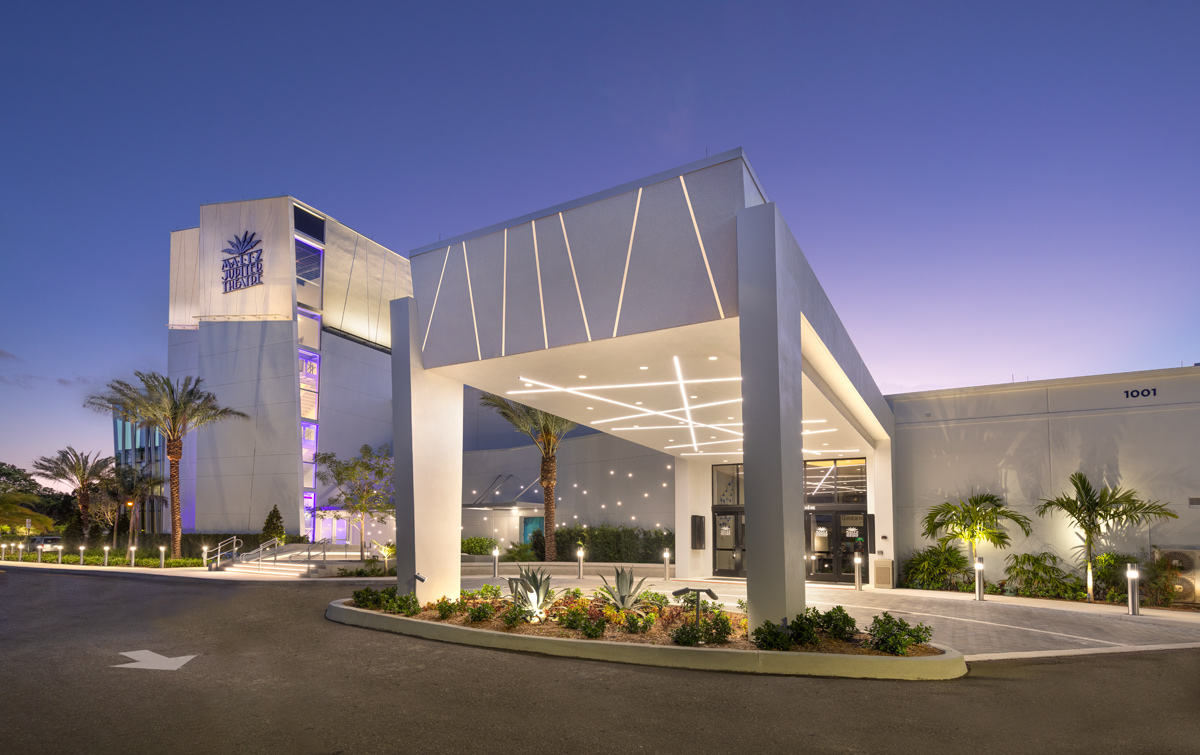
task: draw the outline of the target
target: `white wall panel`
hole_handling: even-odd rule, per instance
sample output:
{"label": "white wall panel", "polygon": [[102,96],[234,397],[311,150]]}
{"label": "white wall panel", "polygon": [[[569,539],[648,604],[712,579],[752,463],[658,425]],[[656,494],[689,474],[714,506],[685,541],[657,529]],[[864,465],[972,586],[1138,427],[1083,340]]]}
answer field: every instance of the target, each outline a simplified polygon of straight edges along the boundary
{"label": "white wall panel", "polygon": [[[230,317],[264,319],[289,319],[293,318],[295,278],[294,242],[291,218],[292,201],[287,197],[202,206],[199,240],[200,318]],[[223,252],[235,236],[241,237],[247,230],[263,242],[255,249],[263,249],[263,284],[225,293],[222,287],[222,263],[231,256]]]}
{"label": "white wall panel", "polygon": [[200,313],[199,248],[200,228],[193,228],[170,232],[170,283],[168,317],[168,328],[195,329],[198,325],[197,317]]}
{"label": "white wall panel", "polygon": [[326,246],[324,260],[323,324],[385,347],[390,346],[390,312],[388,304],[392,299],[412,295],[412,282],[410,268],[407,260],[368,238],[328,217],[326,223]]}
{"label": "white wall panel", "polygon": [[557,214],[534,221],[541,269],[541,278],[546,316],[547,335],[550,347],[588,341],[580,299],[558,216]]}

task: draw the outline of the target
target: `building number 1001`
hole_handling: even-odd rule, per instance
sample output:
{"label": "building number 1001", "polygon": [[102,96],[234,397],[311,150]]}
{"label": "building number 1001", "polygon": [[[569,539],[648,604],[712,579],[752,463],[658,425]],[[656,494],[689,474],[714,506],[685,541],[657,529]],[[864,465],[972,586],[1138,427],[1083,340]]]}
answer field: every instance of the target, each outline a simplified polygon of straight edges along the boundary
{"label": "building number 1001", "polygon": [[1125,397],[1128,398],[1149,397],[1157,395],[1157,389],[1136,389],[1132,390],[1128,390],[1124,391]]}

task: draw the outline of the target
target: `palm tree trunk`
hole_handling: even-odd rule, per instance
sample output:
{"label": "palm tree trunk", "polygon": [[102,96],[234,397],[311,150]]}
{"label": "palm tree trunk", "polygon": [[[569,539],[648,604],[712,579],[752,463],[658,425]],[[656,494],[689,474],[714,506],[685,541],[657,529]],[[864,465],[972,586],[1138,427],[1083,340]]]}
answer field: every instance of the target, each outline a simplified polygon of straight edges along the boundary
{"label": "palm tree trunk", "polygon": [[556,455],[543,456],[541,467],[541,480],[544,496],[544,524],[543,528],[545,544],[545,562],[553,562],[557,560],[556,543],[556,509],[555,505],[556,467]]}
{"label": "palm tree trunk", "polygon": [[86,547],[88,545],[90,530],[90,496],[85,485],[81,485],[77,494],[80,509],[83,534],[83,542]]}
{"label": "palm tree trunk", "polygon": [[172,524],[172,558],[177,559],[182,558],[181,551],[181,533],[182,527],[180,493],[180,469],[179,465],[182,454],[182,439],[174,439],[167,442],[167,453],[169,461],[170,495],[170,500]]}

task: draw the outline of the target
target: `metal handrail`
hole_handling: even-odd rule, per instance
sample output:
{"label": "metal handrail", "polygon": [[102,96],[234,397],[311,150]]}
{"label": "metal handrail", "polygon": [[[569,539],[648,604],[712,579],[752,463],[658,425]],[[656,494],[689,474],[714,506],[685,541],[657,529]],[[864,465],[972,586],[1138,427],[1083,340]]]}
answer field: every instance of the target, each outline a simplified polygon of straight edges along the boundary
{"label": "metal handrail", "polygon": [[220,542],[214,552],[209,552],[204,559],[204,565],[207,569],[210,561],[214,562],[216,568],[220,569],[221,560],[221,556],[227,554],[236,559],[237,550],[243,545],[243,541],[235,536],[231,536],[225,540]]}
{"label": "metal handrail", "polygon": [[[322,566],[326,564],[328,546],[332,543],[330,538],[324,538],[310,544],[306,550],[302,552],[303,559],[308,565],[305,573],[310,573],[312,568],[312,560],[313,552],[319,545],[322,557]],[[294,553],[289,555],[289,560],[293,560],[297,554]]]}
{"label": "metal handrail", "polygon": [[277,561],[277,554],[278,548],[283,544],[277,537],[273,537],[262,544],[255,550],[242,555],[239,559],[242,563],[253,561],[257,562],[259,570],[261,571],[262,560],[263,556],[268,550],[272,550],[273,562]]}

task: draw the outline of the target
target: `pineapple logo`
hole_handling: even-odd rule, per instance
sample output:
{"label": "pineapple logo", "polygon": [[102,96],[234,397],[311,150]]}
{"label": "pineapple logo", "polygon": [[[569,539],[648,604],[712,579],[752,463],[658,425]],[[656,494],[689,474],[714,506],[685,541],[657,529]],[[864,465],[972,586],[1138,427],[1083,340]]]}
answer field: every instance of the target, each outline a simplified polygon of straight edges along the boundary
{"label": "pineapple logo", "polygon": [[240,237],[236,235],[228,243],[228,247],[221,251],[230,256],[222,261],[222,274],[223,294],[263,284],[263,268],[261,240],[256,238],[257,234],[246,231]]}

